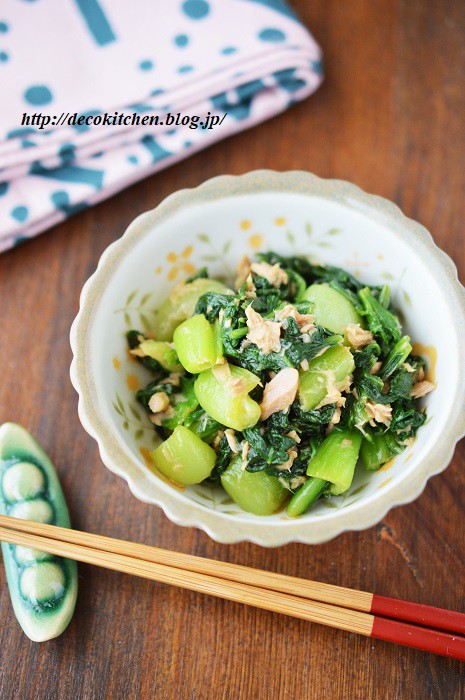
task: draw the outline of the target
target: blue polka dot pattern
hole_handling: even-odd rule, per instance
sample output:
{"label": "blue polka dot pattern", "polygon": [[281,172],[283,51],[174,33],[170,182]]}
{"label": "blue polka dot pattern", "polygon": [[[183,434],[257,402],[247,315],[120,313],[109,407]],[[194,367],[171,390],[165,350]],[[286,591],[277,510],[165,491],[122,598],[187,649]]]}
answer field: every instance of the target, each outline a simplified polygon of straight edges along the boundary
{"label": "blue polka dot pattern", "polygon": [[143,137],[140,143],[147,149],[150,154],[152,158],[152,164],[156,163],[161,160],[162,160],[174,154],[164,149],[160,145],[152,136],[148,135]]}
{"label": "blue polka dot pattern", "polygon": [[47,86],[41,85],[35,85],[28,88],[24,94],[25,100],[30,104],[34,106],[40,106],[48,104],[52,101],[53,97],[51,91]]}
{"label": "blue polka dot pattern", "polygon": [[66,216],[71,216],[87,208],[88,205],[87,202],[82,202],[78,204],[72,205],[70,201],[69,193],[63,190],[58,190],[60,191],[55,191],[50,195],[50,199],[52,203],[56,210],[60,211]]}
{"label": "blue polka dot pattern", "polygon": [[59,152],[60,156],[64,156],[70,152],[70,151],[74,151],[76,147],[74,143],[68,142],[64,142],[60,147]]}
{"label": "blue polka dot pattern", "polygon": [[36,133],[36,129],[29,127],[22,127],[22,128],[12,130],[12,131],[8,132],[7,137],[9,139],[20,137],[24,136],[28,134],[34,134]]}
{"label": "blue polka dot pattern", "polygon": [[51,196],[52,201],[57,209],[61,207],[68,206],[69,204],[69,194],[65,191],[55,191]]}
{"label": "blue polka dot pattern", "polygon": [[295,69],[287,69],[275,72],[273,75],[276,80],[278,85],[284,90],[290,93],[295,92],[305,87],[306,83],[302,79],[296,78],[295,73]]}
{"label": "blue polka dot pattern", "polygon": [[[176,0],[164,3],[168,9],[161,23],[152,0],[140,0],[145,9],[143,21],[151,28],[149,32],[136,32],[138,19],[131,10],[130,3],[115,3],[110,12],[111,0],[72,0],[63,4],[70,21],[85,40],[80,58],[81,74],[105,75],[110,57],[115,72],[106,81],[103,93],[94,85],[93,95],[102,95],[100,109],[91,109],[89,86],[69,79],[76,67],[71,55],[62,54],[63,70],[56,74],[40,72],[32,60],[19,81],[14,74],[20,59],[20,23],[0,0],[0,86],[3,78],[15,87],[5,124],[18,124],[0,134],[0,144],[8,143],[8,152],[16,151],[23,167],[20,171],[11,163],[0,174],[0,205],[4,207],[5,222],[0,221],[0,252],[22,239],[39,233],[57,220],[69,216],[135,181],[224,137],[253,125],[257,116],[265,118],[308,96],[320,83],[323,70],[318,47],[296,18],[292,21],[291,0],[243,0],[222,3],[218,0]],[[189,130],[179,124],[165,125],[164,129],[128,128],[108,139],[111,129],[73,123],[62,125],[51,123],[41,130],[37,124],[20,126],[16,115],[40,113],[58,116],[68,105],[77,118],[84,116],[106,114],[135,112],[140,118],[155,115],[165,124],[167,114],[214,113],[229,114],[217,131]],[[47,22],[47,0],[12,0],[12,6],[23,10],[35,24],[34,41],[52,56],[61,48],[61,29]],[[276,70],[273,60],[257,65],[252,58],[265,50],[271,55],[287,50],[286,70]],[[200,85],[203,92],[188,91],[192,101],[184,100],[182,85]],[[122,64],[127,80],[118,80]]]}
{"label": "blue polka dot pattern", "polygon": [[209,3],[205,0],[185,0],[182,6],[183,11],[189,18],[197,20],[198,19],[202,19],[207,16],[210,10]]}
{"label": "blue polka dot pattern", "polygon": [[23,206],[17,206],[13,210],[12,209],[11,216],[19,222],[25,222],[28,217],[29,212],[28,211],[27,207]]}
{"label": "blue polka dot pattern", "polygon": [[140,69],[144,71],[151,70],[153,67],[153,62],[150,60],[143,60],[145,61],[141,61],[139,65]]}
{"label": "blue polka dot pattern", "polygon": [[[72,127],[75,131],[80,132],[84,132],[89,131],[91,127],[84,122],[84,123],[81,124],[75,123]],[[78,120],[80,116],[86,117],[91,115],[100,113],[100,109],[94,109],[92,110],[87,111],[89,112],[85,112],[78,114]]]}
{"label": "blue polka dot pattern", "polygon": [[312,68],[316,75],[321,76],[323,75],[324,71],[324,65],[322,57],[321,59],[311,61]]}
{"label": "blue polka dot pattern", "polygon": [[253,99],[257,93],[265,88],[265,84],[260,80],[254,80],[236,87],[234,100],[230,101],[229,96],[225,93],[221,93],[211,98],[212,105],[215,110],[226,112],[238,122],[249,117]]}
{"label": "blue polka dot pattern", "polygon": [[186,46],[189,42],[189,38],[188,36],[184,34],[179,34],[181,35],[177,35],[174,39],[174,42],[177,46],[181,48]]}
{"label": "blue polka dot pattern", "polygon": [[258,36],[262,41],[270,42],[274,43],[284,41],[286,37],[285,36],[284,32],[279,29],[273,28],[266,28],[261,31]]}
{"label": "blue polka dot pattern", "polygon": [[59,155],[61,159],[63,165],[67,165],[72,163],[75,159],[75,150],[76,148],[74,144],[70,143],[63,143],[59,150]]}

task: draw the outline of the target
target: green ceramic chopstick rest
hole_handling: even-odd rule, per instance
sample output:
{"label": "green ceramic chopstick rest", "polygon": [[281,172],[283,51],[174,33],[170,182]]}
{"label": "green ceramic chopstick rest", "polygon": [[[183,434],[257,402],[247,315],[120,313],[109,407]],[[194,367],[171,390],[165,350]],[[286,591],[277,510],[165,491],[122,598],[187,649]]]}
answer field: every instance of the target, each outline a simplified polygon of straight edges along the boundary
{"label": "green ceramic chopstick rest", "polygon": [[[77,593],[77,569],[76,562],[26,547],[2,543],[3,559],[14,612],[25,634],[32,640],[38,642],[55,638],[65,630],[73,615]],[[0,513],[18,518],[70,528],[70,520],[66,504],[56,472],[49,458],[29,432],[17,424],[5,423],[0,428]]]}

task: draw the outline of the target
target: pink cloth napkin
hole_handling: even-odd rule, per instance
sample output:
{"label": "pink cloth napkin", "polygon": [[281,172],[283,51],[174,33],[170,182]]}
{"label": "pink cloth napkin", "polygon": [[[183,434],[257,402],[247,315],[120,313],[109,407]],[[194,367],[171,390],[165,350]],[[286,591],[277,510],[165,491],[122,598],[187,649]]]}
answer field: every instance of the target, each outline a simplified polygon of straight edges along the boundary
{"label": "pink cloth napkin", "polygon": [[315,91],[322,79],[322,58],[318,45],[284,0],[87,0],[42,0],[35,2],[10,2],[0,6],[0,75],[4,100],[0,114],[0,251],[17,244],[90,205],[220,139],[270,118]]}

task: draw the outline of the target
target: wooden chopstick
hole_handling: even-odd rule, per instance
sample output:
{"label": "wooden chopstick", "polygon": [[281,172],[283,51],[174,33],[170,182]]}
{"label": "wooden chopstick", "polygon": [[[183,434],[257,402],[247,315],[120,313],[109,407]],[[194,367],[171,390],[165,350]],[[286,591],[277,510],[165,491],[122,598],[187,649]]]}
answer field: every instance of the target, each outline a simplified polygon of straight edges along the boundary
{"label": "wooden chopstick", "polygon": [[232,581],[236,581],[308,599],[414,623],[424,626],[465,635],[465,614],[436,607],[405,601],[360,590],[352,589],[210,559],[84,532],[21,520],[0,515],[0,526],[12,528],[26,533],[42,535],[50,538],[91,547],[95,549],[122,554],[128,554],[142,560],[206,574]]}
{"label": "wooden chopstick", "polygon": [[[303,597],[299,588],[297,595],[261,586],[258,581],[264,577],[269,581],[267,572],[196,557],[76,531],[0,516],[0,540],[42,550],[56,555],[196,591],[337,628],[398,643],[455,658],[465,660],[465,638],[460,636],[376,616],[372,614]],[[241,572],[243,576],[248,572],[249,582],[212,575],[218,563],[223,565],[223,573]],[[284,578],[285,584],[312,584],[299,578],[270,574],[275,586],[279,586]],[[180,567],[168,562],[170,557],[164,555],[173,555],[171,561],[180,557],[185,566],[209,567],[207,573]],[[316,590],[321,591],[326,588],[326,584],[316,584]],[[329,586],[333,590],[339,587]]]}
{"label": "wooden chopstick", "polygon": [[[126,573],[231,600],[309,620],[367,635],[371,633],[373,616],[359,612],[264,589],[235,581],[228,581],[204,574],[143,560],[130,555],[94,549],[90,547],[36,535],[28,534],[7,528],[0,527],[0,540],[32,548],[121,572]],[[344,615],[339,617],[339,611]]]}

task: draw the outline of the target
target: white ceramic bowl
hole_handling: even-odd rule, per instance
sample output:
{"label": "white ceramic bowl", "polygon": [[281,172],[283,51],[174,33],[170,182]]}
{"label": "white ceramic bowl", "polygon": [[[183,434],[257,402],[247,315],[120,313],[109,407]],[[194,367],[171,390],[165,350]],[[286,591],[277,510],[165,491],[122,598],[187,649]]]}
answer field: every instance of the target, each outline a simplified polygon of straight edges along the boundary
{"label": "white ceramic bowl", "polygon": [[[460,339],[465,331],[465,291],[457,279],[456,269],[449,257],[435,246],[429,233],[419,224],[406,218],[394,204],[361,191],[356,186],[342,181],[324,180],[305,172],[256,171],[239,177],[225,176],[208,181],[196,189],[178,191],[153,210],[138,217],[122,237],[104,251],[96,271],[82,290],[80,310],[71,330],[71,344],[74,355],[70,376],[79,396],[79,415],[85,430],[97,440],[103,462],[110,470],[126,479],[133,494],[140,500],[159,505],[174,523],[201,528],[217,541],[228,543],[249,540],[267,547],[295,541],[319,544],[346,530],[360,530],[376,524],[391,507],[414,500],[422,491],[428,478],[447,467],[458,439],[465,433],[465,344]],[[261,518],[240,510],[221,488],[199,485],[178,490],[149,469],[148,451],[154,447],[154,429],[134,399],[134,390],[149,381],[149,375],[127,355],[124,333],[127,329],[149,327],[153,311],[168,294],[170,287],[199,267],[207,264],[212,276],[232,277],[242,254],[270,248],[287,255],[294,253],[346,268],[368,284],[390,283],[395,305],[404,316],[406,329],[427,357],[438,388],[425,399],[429,417],[412,447],[377,472],[369,474],[359,466],[351,489],[341,497],[321,501],[307,514],[294,520],[281,513]]]}

